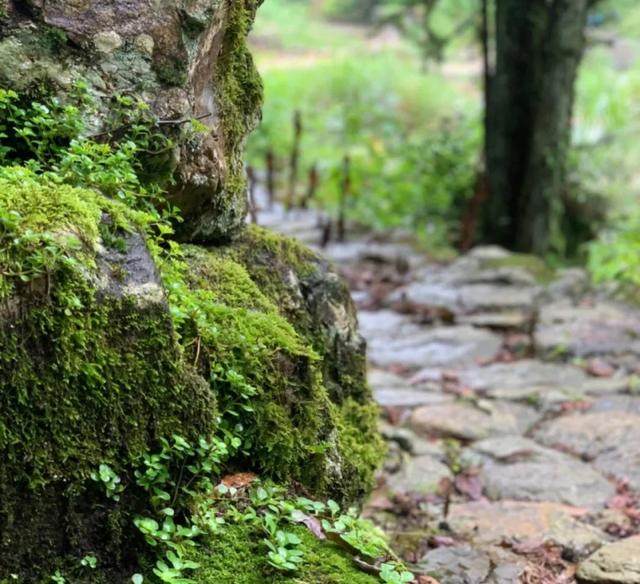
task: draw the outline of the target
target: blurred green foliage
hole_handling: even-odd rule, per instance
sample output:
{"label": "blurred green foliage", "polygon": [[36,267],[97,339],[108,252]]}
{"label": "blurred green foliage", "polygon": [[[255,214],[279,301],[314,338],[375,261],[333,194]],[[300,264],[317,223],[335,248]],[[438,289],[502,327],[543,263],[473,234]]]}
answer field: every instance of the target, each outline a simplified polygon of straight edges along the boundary
{"label": "blurred green foliage", "polygon": [[[373,227],[404,227],[417,233],[432,246],[449,245],[456,233],[447,226],[458,222],[463,203],[471,194],[478,161],[480,133],[479,105],[472,97],[459,93],[455,86],[436,74],[422,75],[416,63],[400,68],[394,54],[382,53],[378,55],[355,54],[337,61],[319,61],[314,65],[301,68],[268,69],[263,75],[265,84],[265,102],[262,124],[249,140],[248,159],[256,168],[263,168],[267,149],[272,149],[279,164],[281,182],[287,179],[287,161],[293,139],[292,117],[295,110],[300,110],[304,127],[301,151],[301,170],[317,163],[320,174],[319,198],[323,207],[331,212],[336,208],[341,187],[343,158],[349,154],[351,161],[352,195],[348,210],[350,217]],[[299,196],[305,191],[304,177],[300,177]]]}
{"label": "blurred green foliage", "polygon": [[[479,58],[474,26],[447,42],[444,62],[471,67],[465,72],[448,72],[435,64],[424,74],[419,47],[406,35],[373,37],[385,15],[413,0],[268,0],[259,11],[255,34],[258,62],[265,80],[266,96],[263,123],[249,141],[249,162],[262,169],[267,148],[274,150],[279,165],[282,194],[287,175],[287,162],[293,138],[293,111],[301,110],[304,127],[299,192],[304,193],[304,171],[317,162],[320,172],[320,204],[332,212],[336,208],[341,178],[342,158],[348,153],[352,162],[353,197],[349,209],[351,217],[376,228],[403,227],[418,233],[429,246],[445,246],[456,240],[464,201],[471,195],[482,147],[480,78],[472,72]],[[636,138],[640,123],[640,2],[636,0],[602,0],[589,18],[589,45],[577,83],[569,193],[573,208],[585,214],[584,233],[575,235],[577,242],[607,221],[599,237],[587,247],[568,246],[565,252],[586,260],[596,279],[612,279],[637,285],[640,278],[640,217],[635,210],[640,202],[640,143]],[[447,39],[479,8],[476,0],[438,0],[430,21],[437,35]],[[329,23],[328,18],[350,24]]]}

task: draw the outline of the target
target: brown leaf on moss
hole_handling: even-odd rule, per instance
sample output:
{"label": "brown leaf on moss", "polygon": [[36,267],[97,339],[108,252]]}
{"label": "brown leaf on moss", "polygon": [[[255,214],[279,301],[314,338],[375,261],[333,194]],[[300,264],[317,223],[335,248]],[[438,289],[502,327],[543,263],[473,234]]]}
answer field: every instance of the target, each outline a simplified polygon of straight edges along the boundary
{"label": "brown leaf on moss", "polygon": [[308,529],[317,539],[324,540],[326,539],[326,536],[319,520],[315,517],[308,515],[304,514],[300,514],[296,517],[296,521],[305,525]]}
{"label": "brown leaf on moss", "polygon": [[238,472],[240,473],[229,474],[225,476],[221,479],[221,483],[227,487],[232,488],[241,489],[246,487],[253,483],[258,478],[256,474],[249,472]]}

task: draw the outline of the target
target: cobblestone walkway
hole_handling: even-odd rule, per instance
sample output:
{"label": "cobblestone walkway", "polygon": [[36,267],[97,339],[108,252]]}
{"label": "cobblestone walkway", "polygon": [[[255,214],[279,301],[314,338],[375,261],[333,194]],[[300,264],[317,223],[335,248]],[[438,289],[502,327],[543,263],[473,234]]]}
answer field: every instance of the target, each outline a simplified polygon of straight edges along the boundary
{"label": "cobblestone walkway", "polygon": [[[390,447],[386,463],[366,513],[388,530],[401,554],[421,572],[444,584],[568,583],[572,582],[640,584],[640,447],[640,311],[617,303],[590,287],[585,272],[575,268],[553,273],[533,257],[513,255],[497,247],[481,247],[448,264],[436,264],[401,238],[386,234],[383,241],[365,233],[341,244],[330,244],[323,252],[337,264],[350,283],[358,307],[361,329],[368,342],[371,386],[384,413],[380,425]],[[259,222],[315,246],[321,237],[317,219],[312,211],[285,212],[278,207],[259,214]]]}

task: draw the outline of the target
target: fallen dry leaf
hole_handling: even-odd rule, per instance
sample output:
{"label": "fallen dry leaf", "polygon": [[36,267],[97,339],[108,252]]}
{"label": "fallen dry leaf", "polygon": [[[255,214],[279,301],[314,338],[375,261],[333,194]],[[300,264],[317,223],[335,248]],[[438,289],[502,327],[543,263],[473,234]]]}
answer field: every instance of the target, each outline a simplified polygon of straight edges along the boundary
{"label": "fallen dry leaf", "polygon": [[252,483],[258,478],[256,474],[249,472],[241,472],[239,473],[230,474],[225,476],[221,479],[221,483],[227,487],[239,489],[244,488],[248,486]]}
{"label": "fallen dry leaf", "polygon": [[305,525],[309,530],[317,539],[324,540],[327,538],[320,522],[316,517],[304,514],[301,514],[296,517],[296,522],[300,523]]}
{"label": "fallen dry leaf", "polygon": [[460,494],[465,495],[472,501],[480,501],[483,497],[482,493],[483,489],[483,486],[481,478],[476,469],[471,469],[456,476],[454,480],[454,485],[456,489]]}
{"label": "fallen dry leaf", "polygon": [[419,575],[416,580],[417,584],[440,584],[440,582],[434,578],[430,576],[424,575]]}
{"label": "fallen dry leaf", "polygon": [[615,368],[610,364],[600,358],[593,358],[588,361],[586,368],[587,373],[593,376],[598,377],[609,377],[613,376],[615,372]]}

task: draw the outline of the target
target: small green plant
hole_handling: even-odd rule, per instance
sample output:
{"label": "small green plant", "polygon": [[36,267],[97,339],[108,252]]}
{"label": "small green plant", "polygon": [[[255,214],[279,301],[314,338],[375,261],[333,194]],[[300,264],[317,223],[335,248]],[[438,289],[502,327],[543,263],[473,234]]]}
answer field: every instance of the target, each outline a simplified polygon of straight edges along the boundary
{"label": "small green plant", "polygon": [[[301,547],[301,540],[296,534],[282,530],[276,529],[274,533],[270,533],[271,538],[264,540],[269,549],[268,554],[269,564],[279,570],[290,571],[296,570],[304,560],[304,553]],[[267,520],[264,525],[268,525]]]}
{"label": "small green plant", "polygon": [[382,582],[389,584],[406,584],[413,581],[414,577],[412,573],[405,570],[403,566],[393,563],[383,563],[380,567],[380,577]]}
{"label": "small green plant", "polygon": [[66,584],[67,581],[65,577],[63,576],[59,570],[55,570],[57,571],[51,576],[51,581],[55,583],[56,584]]}
{"label": "small green plant", "polygon": [[199,564],[195,562],[183,559],[180,554],[170,550],[166,555],[166,561],[158,561],[152,572],[163,582],[170,584],[197,584],[194,580],[184,577],[185,571],[198,569]]}
{"label": "small green plant", "polygon": [[347,544],[362,554],[375,559],[387,556],[390,551],[388,545],[382,532],[376,528],[373,524],[358,517],[356,512],[353,508],[348,513],[339,515],[335,520],[331,519],[323,519],[322,526],[326,532],[337,534]]}
{"label": "small green plant", "polygon": [[95,555],[90,554],[83,557],[80,563],[82,567],[87,567],[91,569],[96,569],[98,562],[98,561]]}
{"label": "small green plant", "polygon": [[121,482],[121,479],[115,471],[107,464],[101,464],[97,472],[93,472],[91,475],[92,480],[102,483],[104,486],[107,496],[115,501],[119,501],[121,492],[123,492],[124,488]]}

